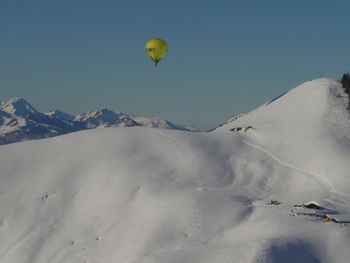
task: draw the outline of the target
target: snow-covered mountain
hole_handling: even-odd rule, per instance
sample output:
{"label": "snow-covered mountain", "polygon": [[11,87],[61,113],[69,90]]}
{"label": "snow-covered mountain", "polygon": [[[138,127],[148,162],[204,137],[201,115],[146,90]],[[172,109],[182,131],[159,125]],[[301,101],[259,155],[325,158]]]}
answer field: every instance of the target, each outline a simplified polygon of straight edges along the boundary
{"label": "snow-covered mountain", "polygon": [[111,262],[148,263],[226,263],[230,262],[245,263],[347,263],[350,256],[350,226],[332,221],[349,220],[350,206],[350,121],[347,109],[348,99],[339,82],[328,79],[319,79],[302,84],[278,99],[232,121],[211,132],[188,132],[140,127],[99,129],[78,132],[47,139],[0,146],[0,262],[35,263]]}
{"label": "snow-covered mountain", "polygon": [[155,128],[186,130],[190,129],[180,125],[176,125],[168,121],[157,118],[135,118],[122,113],[116,113],[111,110],[105,108],[98,111],[91,111],[75,116],[63,112],[58,110],[54,110],[46,113],[39,112],[24,99],[19,97],[15,97],[7,101],[0,101],[0,145],[14,142],[51,137],[81,130],[108,127],[122,127],[143,126]]}
{"label": "snow-covered mountain", "polygon": [[120,113],[116,113],[109,109],[104,108],[104,109],[97,111],[93,111],[84,113],[75,117],[74,120],[75,122],[88,129],[96,128],[101,127],[125,127],[140,126],[140,124],[128,116],[124,114]]}
{"label": "snow-covered mountain", "polygon": [[4,144],[18,141],[43,138],[50,137],[79,130],[78,126],[72,122],[61,119],[53,115],[51,116],[39,112],[25,100],[19,97],[15,97],[7,101],[0,102],[0,144]]}
{"label": "snow-covered mountain", "polygon": [[134,120],[142,126],[152,128],[171,129],[177,130],[190,131],[200,131],[197,129],[192,127],[182,126],[184,125],[175,124],[167,120],[162,119],[158,117],[151,118],[143,117],[133,117]]}

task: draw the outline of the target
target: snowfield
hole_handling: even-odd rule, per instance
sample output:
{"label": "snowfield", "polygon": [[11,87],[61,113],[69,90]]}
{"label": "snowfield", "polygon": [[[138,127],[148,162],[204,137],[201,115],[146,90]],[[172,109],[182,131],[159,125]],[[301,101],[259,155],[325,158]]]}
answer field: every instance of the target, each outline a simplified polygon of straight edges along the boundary
{"label": "snowfield", "polygon": [[[338,82],[328,79],[319,79],[304,83],[281,97],[227,123],[211,132],[191,132],[140,127],[95,129],[82,131],[52,138],[0,146],[0,262],[13,263],[64,263],[69,262],[106,263],[293,263],[344,263],[350,260],[350,224],[325,223],[317,216],[292,215],[293,206],[310,201],[342,217],[350,212],[350,116],[346,109],[349,99]],[[271,205],[271,200],[277,200],[280,204]],[[230,131],[236,128],[243,128],[238,131]]]}

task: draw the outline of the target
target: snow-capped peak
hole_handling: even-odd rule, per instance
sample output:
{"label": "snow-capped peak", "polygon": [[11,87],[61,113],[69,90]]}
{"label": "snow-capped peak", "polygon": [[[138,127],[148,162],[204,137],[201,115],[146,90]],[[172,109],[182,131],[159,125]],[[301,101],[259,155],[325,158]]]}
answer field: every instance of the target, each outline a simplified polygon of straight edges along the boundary
{"label": "snow-capped peak", "polygon": [[91,111],[85,112],[76,116],[75,119],[75,121],[86,121],[86,120],[99,118],[100,120],[113,122],[114,121],[115,121],[119,118],[120,114],[113,111],[107,108],[103,108],[103,109],[96,111]]}
{"label": "snow-capped peak", "polygon": [[167,120],[162,119],[159,117],[150,117],[152,118],[144,117],[133,117],[134,120],[140,124],[145,127],[153,128],[168,129],[182,130],[191,131],[198,131],[198,130],[192,127],[186,127],[182,125],[176,124],[173,123]]}
{"label": "snow-capped peak", "polygon": [[345,95],[340,97],[340,94],[344,92],[339,82],[332,79],[322,78],[306,82],[298,86],[244,115],[239,116],[239,118],[233,118],[215,130],[229,130],[238,127],[244,127],[250,125],[254,125],[260,128],[266,128],[280,126],[284,129],[289,127],[291,123],[297,122],[315,128],[314,122],[323,122],[325,117],[329,109],[329,104],[328,100],[336,100],[341,101],[346,104],[346,100]]}
{"label": "snow-capped peak", "polygon": [[166,120],[164,120],[159,117],[148,118],[146,117],[135,117],[134,120],[146,127],[155,128],[160,128],[165,129],[175,127],[175,125],[170,122]]}
{"label": "snow-capped peak", "polygon": [[74,119],[75,122],[80,123],[85,127],[91,129],[91,128],[102,127],[114,126],[115,125],[119,122],[121,115],[107,108],[103,108],[103,109],[96,111],[89,111],[76,116]]}
{"label": "snow-capped peak", "polygon": [[38,114],[38,111],[33,107],[24,99],[20,97],[15,97],[9,100],[0,102],[0,108],[2,111],[22,117],[28,117],[32,115]]}

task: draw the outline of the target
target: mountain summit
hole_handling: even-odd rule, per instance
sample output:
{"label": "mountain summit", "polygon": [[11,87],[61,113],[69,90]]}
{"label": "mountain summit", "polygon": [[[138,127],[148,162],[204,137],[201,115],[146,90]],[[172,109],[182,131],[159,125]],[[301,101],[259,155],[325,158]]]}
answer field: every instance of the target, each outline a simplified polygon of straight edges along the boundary
{"label": "mountain summit", "polygon": [[140,126],[140,124],[126,114],[118,113],[106,108],[104,108],[98,111],[92,111],[81,114],[76,116],[74,120],[75,122],[79,123],[86,128],[89,129],[100,127],[125,127]]}
{"label": "mountain summit", "polygon": [[[339,82],[331,79],[322,78],[303,83],[285,94],[244,115],[232,120],[217,128],[215,132],[229,132],[248,140],[255,145],[262,148],[282,160],[288,160],[294,166],[301,167],[306,170],[333,171],[326,175],[334,181],[339,189],[350,189],[350,181],[345,180],[345,170],[334,172],[334,166],[348,163],[348,157],[347,153],[350,149],[350,115],[348,108],[349,98]],[[334,158],[328,157],[331,151]]]}
{"label": "mountain summit", "polygon": [[1,110],[10,114],[11,114],[22,117],[28,117],[39,113],[24,99],[20,97],[15,97],[7,101],[1,101],[0,104],[0,110]]}

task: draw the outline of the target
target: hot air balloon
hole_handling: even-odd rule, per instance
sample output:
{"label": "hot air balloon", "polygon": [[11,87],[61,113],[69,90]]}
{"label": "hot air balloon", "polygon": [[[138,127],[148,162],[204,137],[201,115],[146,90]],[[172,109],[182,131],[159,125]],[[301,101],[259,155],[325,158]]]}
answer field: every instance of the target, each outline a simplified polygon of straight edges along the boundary
{"label": "hot air balloon", "polygon": [[157,38],[156,38],[149,40],[146,44],[146,51],[148,56],[155,62],[155,66],[157,66],[157,65],[161,59],[165,56],[168,51],[168,45],[163,39]]}

